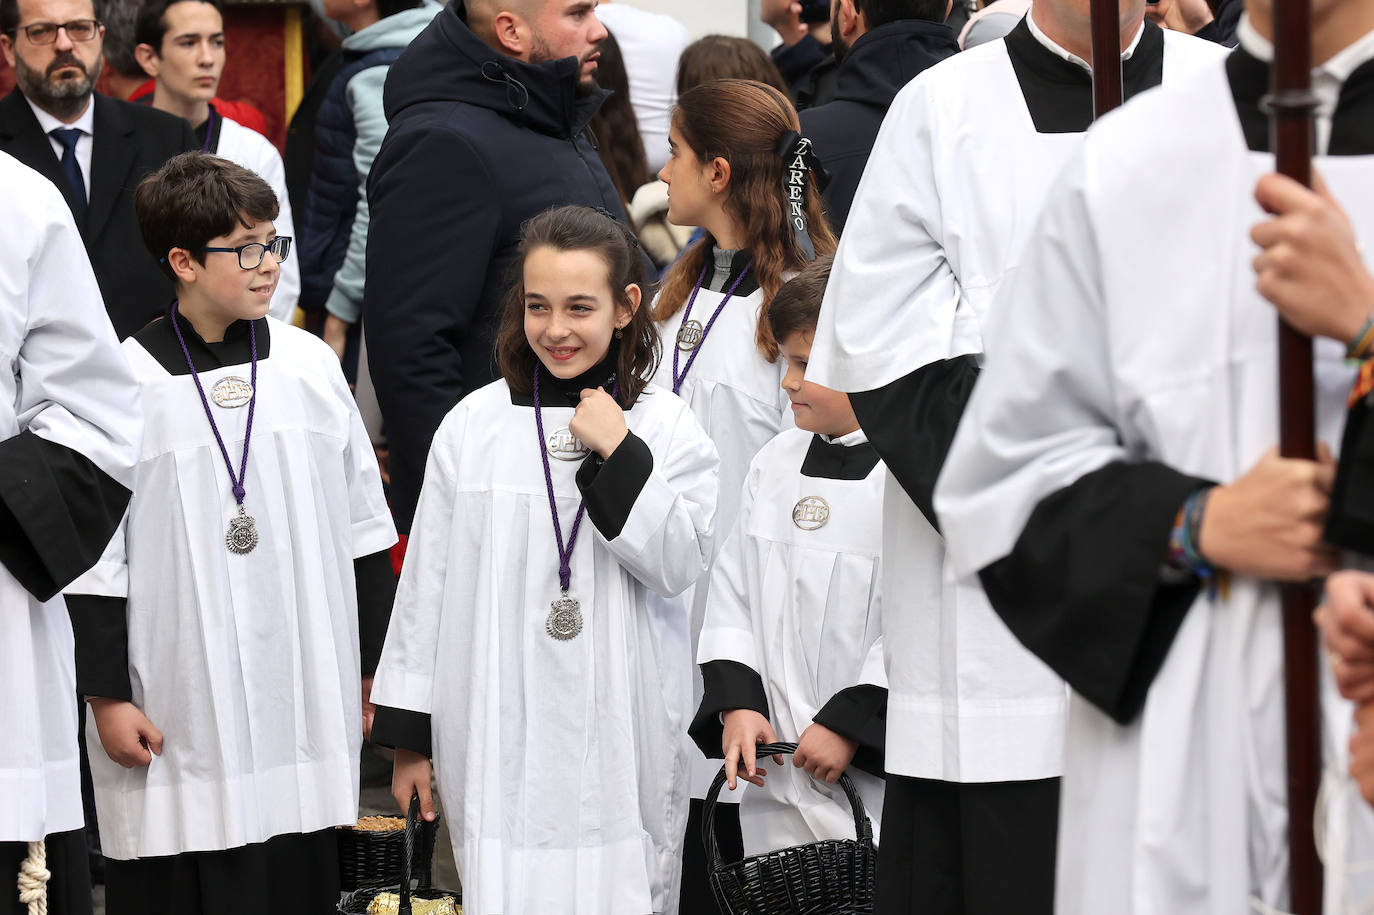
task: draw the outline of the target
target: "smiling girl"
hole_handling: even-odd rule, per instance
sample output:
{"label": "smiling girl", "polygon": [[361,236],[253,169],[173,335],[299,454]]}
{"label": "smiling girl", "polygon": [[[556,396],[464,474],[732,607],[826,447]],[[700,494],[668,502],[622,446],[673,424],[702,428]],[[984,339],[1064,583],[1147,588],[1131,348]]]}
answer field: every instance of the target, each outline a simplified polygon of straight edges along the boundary
{"label": "smiling girl", "polygon": [[649,382],[659,356],[655,328],[641,302],[639,251],[628,231],[599,211],[567,206],[540,215],[527,224],[519,257],[520,280],[506,303],[495,347],[503,378],[471,394],[449,413],[435,436],[373,697],[378,706],[373,739],[397,748],[393,792],[403,807],[415,791],[431,819],[430,758],[437,773],[469,913],[657,913],[674,911],[687,802],[686,758],[679,738],[691,713],[688,615],[679,602],[650,602],[649,594],[677,595],[705,573],[712,551],[718,461],[714,447],[680,399]]}
{"label": "smiling girl", "polygon": [[[700,85],[681,95],[670,129],[670,159],[659,175],[668,186],[670,223],[703,227],[707,236],[685,252],[666,275],[654,309],[665,351],[655,381],[681,395],[717,446],[721,456],[718,528],[722,541],[733,527],[747,470],[757,451],[793,421],[789,401],[780,386],[786,366],[777,362],[778,345],[767,325],[767,303],[785,282],[816,255],[833,253],[836,242],[823,217],[808,144],[798,136],[799,121],[785,95],[759,82],[723,78]],[[688,826],[683,911],[713,912],[715,904],[707,885],[698,824],[700,801],[693,801],[693,822]],[[723,847],[740,851],[734,805],[716,809]],[[717,767],[694,748],[693,798],[702,797]],[[692,637],[695,650],[705,610],[707,585],[703,580],[692,597]],[[695,702],[703,697],[700,676],[695,679]]]}

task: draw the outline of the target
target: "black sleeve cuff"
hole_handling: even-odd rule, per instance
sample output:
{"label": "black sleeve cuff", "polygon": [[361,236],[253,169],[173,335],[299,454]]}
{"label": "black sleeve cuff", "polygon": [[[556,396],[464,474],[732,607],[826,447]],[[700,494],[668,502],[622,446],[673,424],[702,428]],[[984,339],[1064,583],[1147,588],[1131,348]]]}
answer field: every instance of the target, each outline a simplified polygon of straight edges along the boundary
{"label": "black sleeve cuff", "polygon": [[432,758],[431,716],[425,713],[385,706],[377,704],[371,735],[372,743],[396,749],[405,749]]}
{"label": "black sleeve cuff", "polygon": [[584,460],[576,475],[577,484],[586,504],[587,515],[606,540],[613,540],[620,535],[632,509],[653,470],[653,456],[646,443],[632,432],[628,432],[625,438],[607,460],[594,452]]}
{"label": "black sleeve cuff", "polygon": [[396,590],[396,581],[388,550],[355,559],[354,570],[357,595],[361,664],[361,672],[364,677],[370,676],[375,672],[383,647]]}
{"label": "black sleeve cuff", "polygon": [[93,461],[72,449],[27,431],[0,442],[0,563],[38,600],[47,600],[98,562],[119,524],[132,493],[100,469]]}
{"label": "black sleeve cuff", "polygon": [[978,575],[992,606],[1019,640],[1084,697],[1121,724],[1130,723],[1142,709],[1146,696],[1201,585],[1195,577],[1175,584],[1160,580],[1175,516],[1192,490],[1213,484],[1157,463],[1113,463],[1082,477],[1073,484],[1040,500],[1010,554],[982,569]]}
{"label": "black sleeve cuff", "polygon": [[813,721],[858,744],[853,764],[861,770],[880,777],[885,777],[885,735],[888,692],[886,688],[870,684],[861,684],[838,691],[813,717]]}
{"label": "black sleeve cuff", "polygon": [[1370,419],[1371,408],[1366,397],[1360,399],[1349,411],[1344,432],[1340,457],[1324,533],[1325,538],[1330,544],[1368,556],[1374,555],[1374,419]]}
{"label": "black sleeve cuff", "polygon": [[769,714],[768,701],[762,680],[758,673],[746,665],[731,660],[718,660],[700,664],[704,683],[704,692],[701,704],[688,729],[689,735],[707,758],[721,759],[724,755],[722,747],[723,727],[719,716],[724,712],[739,709],[752,709],[767,718]]}
{"label": "black sleeve cuff", "polygon": [[133,701],[128,659],[127,600],[121,597],[82,595],[67,595],[65,599],[74,634],[77,693],[84,697],[96,697]]}
{"label": "black sleeve cuff", "polygon": [[933,504],[933,491],[979,372],[976,355],[964,355],[952,359],[931,363],[879,389],[850,394],[850,401],[861,427],[894,477],[932,526],[940,530]]}

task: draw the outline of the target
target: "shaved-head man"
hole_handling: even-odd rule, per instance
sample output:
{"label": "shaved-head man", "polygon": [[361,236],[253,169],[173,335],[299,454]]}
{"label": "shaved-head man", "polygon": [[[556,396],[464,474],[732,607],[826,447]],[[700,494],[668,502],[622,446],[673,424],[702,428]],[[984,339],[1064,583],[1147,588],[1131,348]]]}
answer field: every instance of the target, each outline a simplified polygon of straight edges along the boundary
{"label": "shaved-head man", "polygon": [[386,112],[390,125],[369,180],[370,222],[363,313],[368,360],[389,437],[393,507],[402,532],[409,529],[431,439],[442,417],[463,395],[495,378],[491,349],[494,321],[523,221],[549,207],[565,204],[600,206],[622,217],[622,205],[585,129],[606,94],[595,85],[598,48],[608,33],[595,16],[595,0],[453,0],[392,66],[386,86]]}

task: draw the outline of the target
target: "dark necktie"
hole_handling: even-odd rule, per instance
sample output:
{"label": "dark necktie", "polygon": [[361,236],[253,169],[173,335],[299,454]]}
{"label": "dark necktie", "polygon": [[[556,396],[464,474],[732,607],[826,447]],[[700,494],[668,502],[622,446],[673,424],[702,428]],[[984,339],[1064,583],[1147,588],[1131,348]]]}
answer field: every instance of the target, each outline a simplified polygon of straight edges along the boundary
{"label": "dark necktie", "polygon": [[52,130],[51,134],[63,147],[63,153],[61,157],[61,166],[74,191],[77,204],[75,213],[79,222],[85,219],[87,207],[87,199],[86,186],[76,152],[76,147],[82,132],[75,128],[61,128]]}

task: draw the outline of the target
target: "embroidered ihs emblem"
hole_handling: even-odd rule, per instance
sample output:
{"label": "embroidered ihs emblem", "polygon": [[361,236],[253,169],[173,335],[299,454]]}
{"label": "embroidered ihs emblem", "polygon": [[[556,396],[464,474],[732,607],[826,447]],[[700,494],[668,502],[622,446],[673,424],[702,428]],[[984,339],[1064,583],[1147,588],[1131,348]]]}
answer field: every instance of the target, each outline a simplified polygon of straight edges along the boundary
{"label": "embroidered ihs emblem", "polygon": [[250,402],[253,392],[253,387],[248,380],[238,376],[226,376],[218,381],[213,387],[211,393],[211,398],[217,406],[225,408],[234,408],[244,406]]}
{"label": "embroidered ihs emblem", "polygon": [[798,501],[794,507],[792,514],[793,523],[799,528],[805,531],[812,531],[821,528],[828,522],[830,515],[830,509],[828,504],[823,498],[815,496],[807,496]]}
{"label": "embroidered ihs emblem", "polygon": [[559,460],[570,461],[580,460],[590,454],[590,449],[567,428],[563,427],[551,433],[546,440],[546,447],[549,455]]}

